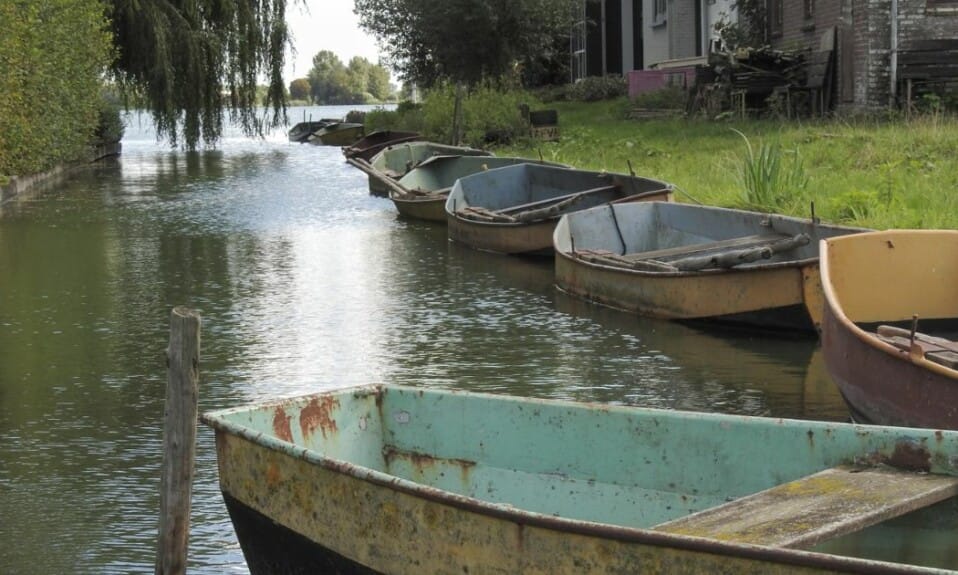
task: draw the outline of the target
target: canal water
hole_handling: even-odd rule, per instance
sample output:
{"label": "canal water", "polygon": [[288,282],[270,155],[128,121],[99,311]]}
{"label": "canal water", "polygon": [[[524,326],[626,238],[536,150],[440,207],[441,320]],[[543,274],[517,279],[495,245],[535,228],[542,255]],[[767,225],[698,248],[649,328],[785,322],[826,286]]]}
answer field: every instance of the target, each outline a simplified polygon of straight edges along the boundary
{"label": "canal water", "polygon": [[[355,384],[386,382],[599,402],[782,417],[847,420],[847,411],[824,371],[816,341],[708,331],[635,317],[565,297],[554,289],[552,263],[476,252],[447,241],[444,226],[399,220],[390,201],[369,195],[365,175],[345,163],[338,148],[291,144],[280,129],[261,142],[230,132],[215,151],[188,153],[157,143],[149,121],[133,116],[124,140],[122,156],[70,174],[65,180],[3,206],[0,215],[0,573],[151,573],[155,555],[165,371],[170,309],[182,304],[202,314],[201,410],[208,410]],[[212,432],[200,427],[190,544],[190,573],[247,573],[217,486]],[[291,109],[293,119],[343,116],[347,108]]]}

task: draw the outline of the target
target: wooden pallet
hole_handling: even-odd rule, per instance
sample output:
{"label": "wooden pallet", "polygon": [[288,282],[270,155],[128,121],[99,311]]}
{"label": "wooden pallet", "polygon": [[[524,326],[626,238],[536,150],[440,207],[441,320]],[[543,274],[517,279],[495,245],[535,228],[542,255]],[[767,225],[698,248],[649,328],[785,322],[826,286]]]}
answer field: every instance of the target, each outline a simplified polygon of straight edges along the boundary
{"label": "wooden pallet", "polygon": [[887,467],[865,468],[835,467],[737,500],[656,526],[657,531],[735,542],[787,548],[807,548],[823,541],[856,531],[958,495],[958,477],[907,472]]}

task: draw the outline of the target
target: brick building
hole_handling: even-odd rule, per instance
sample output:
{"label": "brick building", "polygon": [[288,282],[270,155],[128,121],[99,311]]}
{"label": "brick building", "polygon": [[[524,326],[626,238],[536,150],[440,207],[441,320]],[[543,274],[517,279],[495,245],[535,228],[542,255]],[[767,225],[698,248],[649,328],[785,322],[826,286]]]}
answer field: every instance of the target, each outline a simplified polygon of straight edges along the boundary
{"label": "brick building", "polygon": [[902,52],[911,49],[920,41],[958,39],[958,0],[768,0],[768,39],[773,48],[786,49],[806,48],[814,51],[822,47],[822,39],[833,30],[835,57],[835,89],[832,95],[837,108],[869,109],[893,105],[901,91],[900,68],[897,61]]}

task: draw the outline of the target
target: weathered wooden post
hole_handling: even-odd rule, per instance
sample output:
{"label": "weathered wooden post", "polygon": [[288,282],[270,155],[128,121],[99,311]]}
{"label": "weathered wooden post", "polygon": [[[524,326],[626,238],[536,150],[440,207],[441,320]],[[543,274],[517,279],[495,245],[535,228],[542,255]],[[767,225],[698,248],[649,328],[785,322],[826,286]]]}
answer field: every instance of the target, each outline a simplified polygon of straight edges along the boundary
{"label": "weathered wooden post", "polygon": [[188,542],[197,419],[198,382],[200,350],[200,315],[184,307],[176,307],[171,311],[170,338],[167,353],[168,378],[164,417],[163,458],[161,481],[159,535],[155,571],[155,575],[183,575],[186,571]]}

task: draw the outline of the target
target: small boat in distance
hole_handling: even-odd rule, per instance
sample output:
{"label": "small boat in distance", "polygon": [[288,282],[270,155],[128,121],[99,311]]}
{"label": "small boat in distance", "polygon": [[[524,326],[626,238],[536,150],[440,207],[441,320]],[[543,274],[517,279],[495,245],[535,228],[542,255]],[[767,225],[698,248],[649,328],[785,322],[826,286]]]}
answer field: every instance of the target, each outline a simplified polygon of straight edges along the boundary
{"label": "small boat in distance", "polygon": [[288,138],[290,142],[301,143],[305,143],[312,134],[318,130],[330,124],[341,122],[341,120],[335,119],[322,119],[317,121],[306,121],[298,123],[291,128],[288,132]]}
{"label": "small boat in distance", "polygon": [[347,146],[352,144],[363,136],[364,124],[341,122],[337,122],[322,127],[310,135],[307,140],[310,144],[317,145],[340,146]]}
{"label": "small boat in distance", "polygon": [[856,421],[901,426],[942,429],[958,429],[958,320],[958,230],[888,230],[824,240],[821,246],[821,278],[825,301],[821,338],[826,367]]}
{"label": "small boat in distance", "polygon": [[664,182],[648,178],[525,163],[474,174],[460,179],[455,183],[445,205],[449,238],[477,249],[508,254],[526,254],[549,255],[553,252],[552,233],[561,215],[607,203],[657,200],[672,201],[672,186]]}
{"label": "small boat in distance", "polygon": [[489,156],[435,156],[422,162],[399,179],[395,184],[389,181],[389,196],[400,214],[409,218],[446,223],[445,205],[446,199],[453,185],[458,179],[481,171],[525,163],[553,166],[563,168],[570,168],[563,164],[520,158]]}
{"label": "small boat in distance", "polygon": [[616,204],[570,214],[555,229],[556,281],[558,288],[570,294],[608,306],[663,319],[686,320],[707,320],[771,330],[800,330],[813,332],[821,317],[822,301],[818,270],[818,239],[862,232],[860,228],[826,225],[810,220],[756,212],[679,203],[646,202]]}
{"label": "small boat in distance", "polygon": [[[958,432],[871,426],[567,402],[416,387],[375,385],[340,389],[204,414],[202,420],[215,429],[219,485],[251,574],[304,573],[354,573],[444,575],[454,573],[732,573],[746,575],[797,573],[939,573],[957,563],[952,546],[958,524],[952,503],[958,490]],[[856,537],[854,544],[818,550],[845,535]],[[921,565],[887,562],[893,560],[921,561]]]}
{"label": "small boat in distance", "polygon": [[379,152],[388,146],[405,142],[420,140],[421,136],[418,132],[383,130],[379,130],[366,135],[351,145],[343,147],[343,153],[346,158],[359,158],[368,161]]}
{"label": "small boat in distance", "polygon": [[367,174],[370,194],[387,196],[391,184],[397,181],[410,170],[424,161],[434,156],[443,155],[468,156],[492,156],[492,153],[484,150],[467,147],[446,145],[427,141],[412,141],[388,146],[375,155],[371,160],[367,161],[357,158],[350,158],[346,161]]}

